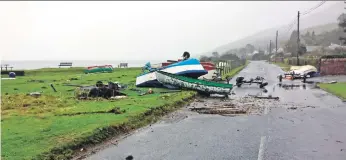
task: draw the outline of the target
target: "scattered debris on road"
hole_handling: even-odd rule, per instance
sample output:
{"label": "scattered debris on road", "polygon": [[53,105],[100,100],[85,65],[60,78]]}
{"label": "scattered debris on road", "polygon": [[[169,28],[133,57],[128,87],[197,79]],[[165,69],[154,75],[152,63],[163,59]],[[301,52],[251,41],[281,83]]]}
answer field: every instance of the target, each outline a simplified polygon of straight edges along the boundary
{"label": "scattered debris on road", "polygon": [[272,99],[277,100],[280,98],[278,97],[274,97],[270,95],[268,96],[262,96],[252,95],[248,95],[248,96],[259,99]]}
{"label": "scattered debris on road", "polygon": [[133,160],[135,158],[131,155],[128,156],[124,159],[129,160]]}
{"label": "scattered debris on road", "polygon": [[275,97],[267,96],[269,97],[261,96],[254,96],[254,98],[263,99],[273,99],[278,100],[279,98],[280,97]]}
{"label": "scattered debris on road", "polygon": [[254,83],[255,84],[259,84],[259,87],[262,88],[268,85],[268,82],[264,82],[264,78],[262,77],[257,76],[255,79],[251,78],[248,81],[244,80],[244,77],[237,77],[236,79],[236,83],[237,87],[241,87],[244,84],[248,84],[250,85]]}
{"label": "scattered debris on road", "polygon": [[245,114],[248,112],[245,110],[235,108],[215,107],[211,108],[205,107],[201,108],[190,108],[191,111],[195,111],[199,113],[206,114]]}
{"label": "scattered debris on road", "polygon": [[293,107],[289,107],[288,109],[295,110],[298,108],[294,106]]}

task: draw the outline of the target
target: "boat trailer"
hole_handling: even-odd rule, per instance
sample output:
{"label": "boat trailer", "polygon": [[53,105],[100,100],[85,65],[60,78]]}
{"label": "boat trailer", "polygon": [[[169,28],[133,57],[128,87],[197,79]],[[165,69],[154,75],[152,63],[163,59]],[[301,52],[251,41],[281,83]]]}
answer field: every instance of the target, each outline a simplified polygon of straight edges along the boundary
{"label": "boat trailer", "polygon": [[264,82],[264,78],[259,76],[258,76],[254,79],[252,78],[248,81],[244,80],[244,77],[237,77],[236,79],[236,83],[237,87],[242,87],[240,86],[244,84],[248,84],[250,85],[254,83],[257,84],[259,84],[259,87],[262,88],[268,85],[268,82]]}

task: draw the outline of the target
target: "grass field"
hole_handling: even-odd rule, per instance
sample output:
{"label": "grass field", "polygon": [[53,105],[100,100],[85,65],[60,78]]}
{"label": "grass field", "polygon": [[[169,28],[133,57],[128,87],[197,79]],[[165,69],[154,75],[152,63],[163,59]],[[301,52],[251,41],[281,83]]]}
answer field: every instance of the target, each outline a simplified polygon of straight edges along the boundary
{"label": "grass field", "polygon": [[344,100],[346,100],[346,82],[340,82],[342,83],[326,84],[319,84],[320,88],[321,88],[341,98]]}
{"label": "grass field", "polygon": [[[78,145],[78,143],[83,141],[94,142],[93,136],[98,135],[103,128],[120,126],[120,125],[131,122],[136,118],[153,109],[163,106],[169,106],[182,101],[186,98],[194,96],[195,92],[187,91],[163,94],[157,93],[140,97],[136,91],[126,90],[123,92],[128,94],[128,98],[116,100],[88,100],[80,101],[75,99],[74,93],[75,87],[67,86],[63,86],[64,83],[88,85],[94,85],[99,79],[104,82],[115,81],[128,85],[129,88],[134,88],[135,78],[141,71],[141,68],[115,69],[114,73],[83,74],[83,68],[69,68],[67,69],[43,69],[26,71],[26,76],[18,77],[14,80],[1,80],[1,97],[2,147],[2,160],[32,159],[40,155],[45,158],[64,159],[72,155],[73,144]],[[32,92],[41,92],[42,96],[37,99],[26,94]],[[108,112],[116,108],[122,110],[121,114],[110,113]],[[57,91],[55,93],[49,84],[54,84]],[[157,92],[165,89],[153,89]],[[98,137],[98,139],[104,139],[105,137]],[[61,151],[57,154],[57,148]]]}

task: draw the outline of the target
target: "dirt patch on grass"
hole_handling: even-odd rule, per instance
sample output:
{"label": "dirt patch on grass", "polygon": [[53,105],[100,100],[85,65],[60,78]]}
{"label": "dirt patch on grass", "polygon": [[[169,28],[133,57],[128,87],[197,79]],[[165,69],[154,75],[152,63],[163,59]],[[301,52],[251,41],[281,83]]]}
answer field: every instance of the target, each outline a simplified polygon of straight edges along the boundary
{"label": "dirt patch on grass", "polygon": [[45,110],[46,109],[48,110],[52,108],[56,108],[65,107],[68,102],[65,100],[60,99],[54,96],[44,95],[43,95],[39,97],[35,97],[25,94],[14,94],[12,95],[4,95],[1,100],[2,111],[3,110],[9,110],[13,109],[26,110],[30,108],[33,109]]}

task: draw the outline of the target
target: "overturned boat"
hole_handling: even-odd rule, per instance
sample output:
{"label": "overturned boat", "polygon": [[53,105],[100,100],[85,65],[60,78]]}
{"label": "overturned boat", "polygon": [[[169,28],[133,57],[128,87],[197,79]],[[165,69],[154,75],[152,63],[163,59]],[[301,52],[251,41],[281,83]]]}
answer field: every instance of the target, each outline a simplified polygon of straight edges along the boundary
{"label": "overturned boat", "polygon": [[189,59],[181,61],[176,62],[169,65],[158,68],[152,68],[149,62],[146,64],[145,69],[149,71],[140,75],[136,78],[136,86],[139,87],[163,87],[164,85],[157,81],[156,75],[155,72],[158,71],[162,71],[173,74],[187,76],[185,77],[197,78],[208,73],[197,59]]}
{"label": "overturned boat", "polygon": [[87,73],[91,73],[106,72],[113,72],[114,69],[112,65],[104,65],[100,66],[91,66],[87,67],[84,71],[84,73],[89,74]]}
{"label": "overturned boat", "polygon": [[207,95],[214,94],[220,94],[225,95],[227,96],[231,91],[233,87],[233,85],[232,84],[220,83],[202,80],[173,74],[162,71],[156,71],[156,76],[158,81],[163,84],[168,85],[175,86],[181,88],[185,88],[197,91],[200,93]]}
{"label": "overturned boat", "polygon": [[[197,78],[202,79],[211,80],[215,78],[218,74],[216,67],[216,65],[212,62],[200,62],[200,63],[207,72],[208,70],[208,73]],[[157,64],[162,67],[167,66],[171,64],[176,63],[182,61],[182,59],[178,59],[178,61],[172,60],[167,60],[167,62],[163,62],[162,64]]]}

